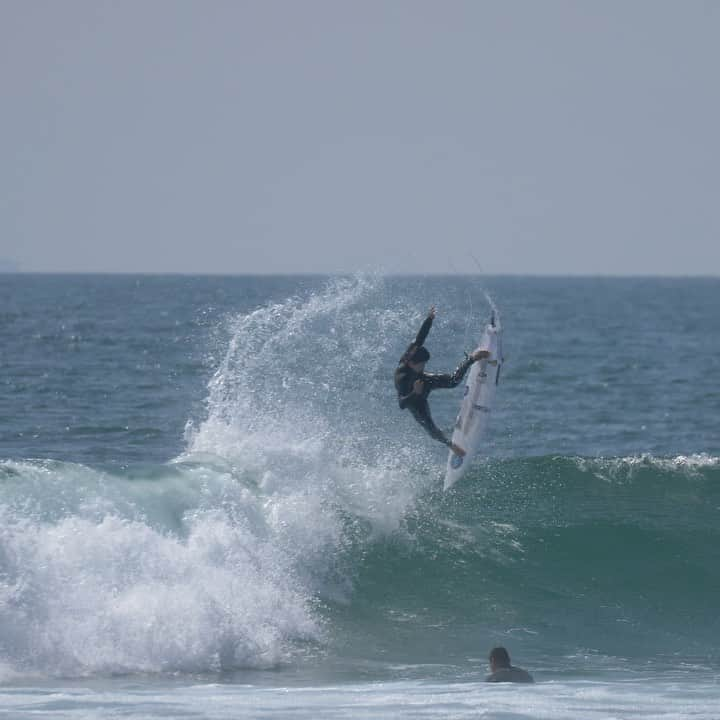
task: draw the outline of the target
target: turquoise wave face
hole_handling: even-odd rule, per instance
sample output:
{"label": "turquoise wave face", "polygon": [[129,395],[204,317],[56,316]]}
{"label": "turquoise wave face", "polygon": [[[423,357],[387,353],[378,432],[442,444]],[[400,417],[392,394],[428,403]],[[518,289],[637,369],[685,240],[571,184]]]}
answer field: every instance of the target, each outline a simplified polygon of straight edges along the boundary
{"label": "turquoise wave face", "polygon": [[672,663],[674,657],[716,658],[720,627],[715,610],[720,597],[717,569],[720,558],[720,533],[717,520],[720,503],[720,466],[716,457],[660,459],[646,457],[600,460],[550,457],[492,463],[479,469],[451,495],[431,494],[421,500],[404,525],[405,535],[377,544],[361,555],[353,604],[387,628],[379,637],[414,636],[430,657],[461,662],[463,656],[504,640],[530,654],[573,656],[584,652],[635,660],[655,656]]}

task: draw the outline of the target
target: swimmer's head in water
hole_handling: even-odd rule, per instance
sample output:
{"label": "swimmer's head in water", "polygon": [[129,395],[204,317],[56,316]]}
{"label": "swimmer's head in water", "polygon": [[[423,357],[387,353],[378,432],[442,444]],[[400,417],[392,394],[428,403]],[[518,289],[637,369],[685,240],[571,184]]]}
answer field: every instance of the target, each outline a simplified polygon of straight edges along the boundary
{"label": "swimmer's head in water", "polygon": [[509,668],[511,665],[510,657],[508,651],[503,647],[496,647],[491,650],[489,657],[490,665],[495,668]]}

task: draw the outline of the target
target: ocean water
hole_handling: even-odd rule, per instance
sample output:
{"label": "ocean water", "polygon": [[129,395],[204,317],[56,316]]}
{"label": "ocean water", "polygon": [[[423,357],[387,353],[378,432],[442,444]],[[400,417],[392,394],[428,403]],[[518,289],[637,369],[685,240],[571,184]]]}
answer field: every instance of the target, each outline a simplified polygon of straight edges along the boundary
{"label": "ocean water", "polygon": [[[396,277],[369,274],[353,277],[0,276],[0,717],[103,718],[720,718],[720,279]],[[439,312],[429,339],[430,370],[451,370],[473,346],[489,313],[488,295],[502,314],[506,360],[484,454],[451,492],[440,490],[446,452],[397,408],[391,373],[432,303]],[[538,681],[532,687],[484,684],[489,648],[502,644]],[[435,420],[450,429],[463,391],[459,388],[430,396]]]}

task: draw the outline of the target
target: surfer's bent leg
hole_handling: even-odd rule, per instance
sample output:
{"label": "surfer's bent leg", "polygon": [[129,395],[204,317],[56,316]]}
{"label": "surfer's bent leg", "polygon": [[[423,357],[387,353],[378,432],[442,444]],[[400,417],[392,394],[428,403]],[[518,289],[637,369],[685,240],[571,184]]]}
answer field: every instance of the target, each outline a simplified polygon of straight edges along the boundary
{"label": "surfer's bent leg", "polygon": [[453,374],[435,374],[425,373],[424,378],[429,390],[438,389],[447,389],[456,387],[461,382],[470,366],[474,361],[468,357],[458,366]]}
{"label": "surfer's bent leg", "polygon": [[426,402],[419,405],[416,405],[409,408],[413,416],[416,420],[426,431],[432,438],[450,447],[451,443],[444,434],[435,424],[431,416],[428,404]]}

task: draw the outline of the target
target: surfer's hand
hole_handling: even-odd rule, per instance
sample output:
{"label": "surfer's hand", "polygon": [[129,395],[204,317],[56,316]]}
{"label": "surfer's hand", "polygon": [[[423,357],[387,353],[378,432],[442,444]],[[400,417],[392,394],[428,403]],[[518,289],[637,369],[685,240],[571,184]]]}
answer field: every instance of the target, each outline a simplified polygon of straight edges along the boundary
{"label": "surfer's hand", "polygon": [[450,447],[455,454],[461,457],[463,457],[466,455],[466,451],[462,448],[454,443],[451,443]]}
{"label": "surfer's hand", "polygon": [[424,382],[419,379],[414,382],[413,387],[413,392],[418,395],[422,395],[422,394],[424,390]]}
{"label": "surfer's hand", "polygon": [[434,305],[432,305],[429,310],[428,315],[430,318],[434,319],[436,315],[436,309]]}
{"label": "surfer's hand", "polygon": [[470,358],[474,361],[478,361],[478,360],[487,358],[490,356],[490,352],[487,350],[478,350],[471,354]]}

